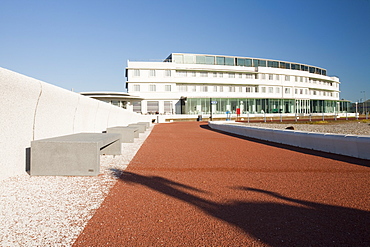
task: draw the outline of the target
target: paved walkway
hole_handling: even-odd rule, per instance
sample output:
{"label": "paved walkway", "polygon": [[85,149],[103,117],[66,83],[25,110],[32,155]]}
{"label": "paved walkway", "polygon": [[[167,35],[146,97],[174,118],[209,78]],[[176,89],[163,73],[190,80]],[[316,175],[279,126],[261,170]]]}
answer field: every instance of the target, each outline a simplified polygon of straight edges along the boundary
{"label": "paved walkway", "polygon": [[205,123],[191,122],[167,124],[157,124],[126,170],[115,170],[119,179],[99,209],[76,241],[74,246],[370,246],[370,206],[369,193],[370,169],[364,161],[299,150],[292,150],[284,146],[272,145],[213,131]]}

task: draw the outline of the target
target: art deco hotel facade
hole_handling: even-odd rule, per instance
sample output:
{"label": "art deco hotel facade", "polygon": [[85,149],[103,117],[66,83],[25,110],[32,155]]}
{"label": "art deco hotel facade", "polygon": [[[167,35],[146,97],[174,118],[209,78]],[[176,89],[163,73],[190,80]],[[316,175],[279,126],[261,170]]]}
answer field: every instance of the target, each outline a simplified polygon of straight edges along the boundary
{"label": "art deco hotel facade", "polygon": [[126,72],[127,81],[126,85],[129,95],[137,96],[141,99],[131,102],[133,111],[145,114],[210,114],[224,114],[228,111],[234,114],[239,107],[241,114],[266,114],[270,113],[295,114],[315,114],[343,112],[347,110],[348,102],[339,100],[339,88],[340,82],[338,77],[329,76],[324,68],[298,63],[275,60],[244,57],[194,54],[173,53],[161,62],[146,61],[128,61]]}

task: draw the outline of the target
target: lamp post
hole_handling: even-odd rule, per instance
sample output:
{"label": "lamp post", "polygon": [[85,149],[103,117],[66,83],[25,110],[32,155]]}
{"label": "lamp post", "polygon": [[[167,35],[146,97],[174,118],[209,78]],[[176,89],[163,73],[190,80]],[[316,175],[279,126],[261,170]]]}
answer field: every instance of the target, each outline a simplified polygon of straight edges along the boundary
{"label": "lamp post", "polygon": [[358,102],[355,102],[356,108],[356,120],[358,120]]}
{"label": "lamp post", "polygon": [[211,122],[213,118],[212,113],[212,98],[210,98],[210,103],[209,101],[210,105],[210,120]]}
{"label": "lamp post", "polygon": [[340,102],[337,102],[337,117],[339,117],[340,107]]}
{"label": "lamp post", "polygon": [[367,112],[366,97],[366,91],[362,91],[360,92],[364,94],[363,109],[364,114],[368,113]]}

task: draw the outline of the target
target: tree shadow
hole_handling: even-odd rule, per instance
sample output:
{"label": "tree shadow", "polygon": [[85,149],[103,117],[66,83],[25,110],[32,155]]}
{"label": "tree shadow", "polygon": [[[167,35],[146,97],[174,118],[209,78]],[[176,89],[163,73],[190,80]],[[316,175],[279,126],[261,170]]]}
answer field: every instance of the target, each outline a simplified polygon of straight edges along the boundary
{"label": "tree shadow", "polygon": [[366,167],[370,167],[370,161],[368,160],[353,157],[337,154],[314,150],[302,148],[290,145],[277,143],[258,139],[245,136],[231,133],[219,130],[213,129],[208,126],[208,124],[203,124],[199,126],[201,128],[215,132],[245,140],[271,146],[289,150],[307,154],[322,157],[331,159],[345,162]]}
{"label": "tree shadow", "polygon": [[246,193],[260,193],[282,201],[282,203],[271,202],[267,201],[234,201],[223,204],[204,199],[198,196],[191,194],[191,191],[195,192],[208,193],[208,192],[161,177],[157,176],[146,176],[126,171],[114,170],[115,175],[128,184],[145,186],[150,189],[180,200],[197,207],[202,210],[207,214],[211,216],[240,228],[246,233],[266,244],[272,246],[370,246],[370,233],[369,228],[370,216],[370,212],[356,209],[329,205],[291,198],[269,191],[246,187],[235,187],[231,189],[246,191]]}

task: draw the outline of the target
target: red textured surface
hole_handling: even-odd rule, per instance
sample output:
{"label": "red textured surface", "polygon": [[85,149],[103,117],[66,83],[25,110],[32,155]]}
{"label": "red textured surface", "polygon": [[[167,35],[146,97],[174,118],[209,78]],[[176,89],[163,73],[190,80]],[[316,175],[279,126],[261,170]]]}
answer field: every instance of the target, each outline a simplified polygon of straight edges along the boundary
{"label": "red textured surface", "polygon": [[205,123],[192,122],[157,124],[154,129],[128,167],[126,171],[116,171],[121,177],[74,244],[76,246],[324,246],[370,246],[370,219],[369,186],[370,170],[365,161],[320,153],[291,149],[286,146],[273,145],[213,131]]}

